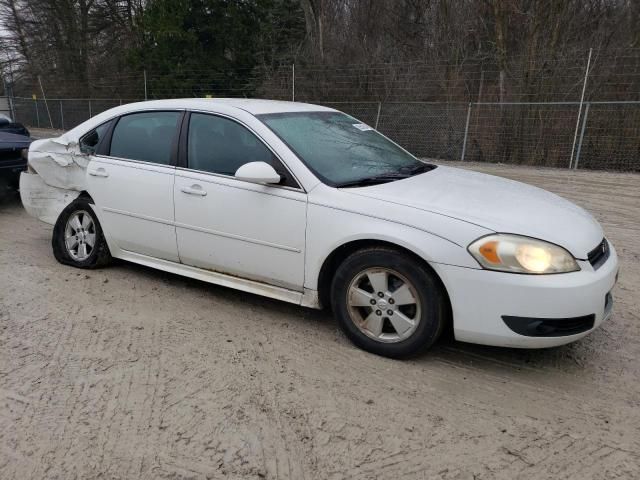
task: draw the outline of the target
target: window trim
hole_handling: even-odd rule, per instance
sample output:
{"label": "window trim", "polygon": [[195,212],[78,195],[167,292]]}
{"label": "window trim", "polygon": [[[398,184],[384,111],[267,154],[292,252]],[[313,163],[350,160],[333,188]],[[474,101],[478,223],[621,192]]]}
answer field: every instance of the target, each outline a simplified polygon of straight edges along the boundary
{"label": "window trim", "polygon": [[255,184],[246,180],[240,179],[233,175],[229,175],[190,168],[188,164],[188,135],[189,131],[191,114],[195,113],[223,118],[234,122],[245,128],[255,136],[275,157],[289,174],[294,181],[298,186],[296,187],[284,185],[264,184],[265,187],[284,189],[297,192],[307,193],[299,180],[278,154],[255,130],[245,123],[232,116],[217,112],[213,112],[205,110],[189,109],[185,114],[180,129],[180,135],[178,151],[178,160],[176,165],[177,169],[229,179],[244,183]]}
{"label": "window trim", "polygon": [[[175,170],[176,166],[168,164],[163,164],[145,161],[125,158],[108,155],[94,155],[98,158],[102,158],[107,160],[111,160],[121,162],[126,162],[130,163],[134,165],[138,165],[158,168],[162,168]],[[139,166],[134,168],[140,168]],[[148,167],[146,170],[150,170]]]}
{"label": "window trim", "polygon": [[[119,160],[157,166],[168,167],[176,167],[178,163],[178,149],[182,125],[186,114],[185,109],[145,109],[125,113],[110,120],[112,123],[103,141],[105,145],[103,150],[100,151],[100,156]],[[152,162],[141,160],[118,157],[111,154],[112,139],[116,126],[123,117],[142,113],[178,113],[179,115],[171,145],[170,156],[169,163],[165,164],[164,163]]]}

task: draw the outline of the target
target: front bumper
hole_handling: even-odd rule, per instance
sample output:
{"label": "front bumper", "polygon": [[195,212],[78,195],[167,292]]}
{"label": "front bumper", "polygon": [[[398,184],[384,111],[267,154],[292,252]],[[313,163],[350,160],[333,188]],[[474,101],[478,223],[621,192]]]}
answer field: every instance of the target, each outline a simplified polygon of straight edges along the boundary
{"label": "front bumper", "polygon": [[21,172],[26,171],[27,167],[27,161],[22,158],[8,159],[0,162],[0,178],[1,178],[16,186],[18,185],[19,177]]}
{"label": "front bumper", "polygon": [[[550,347],[569,343],[587,335],[608,318],[611,312],[611,297],[607,298],[615,284],[618,270],[617,255],[612,245],[609,259],[595,271],[588,261],[577,261],[582,269],[577,272],[549,275],[525,275],[459,267],[439,264],[434,266],[448,291],[452,307],[454,333],[457,340],[474,343],[499,346],[526,348]],[[508,326],[504,318],[527,318],[531,320],[541,320],[548,325],[554,321],[569,320],[574,322],[592,316],[593,323],[573,334],[535,335],[518,333]]]}

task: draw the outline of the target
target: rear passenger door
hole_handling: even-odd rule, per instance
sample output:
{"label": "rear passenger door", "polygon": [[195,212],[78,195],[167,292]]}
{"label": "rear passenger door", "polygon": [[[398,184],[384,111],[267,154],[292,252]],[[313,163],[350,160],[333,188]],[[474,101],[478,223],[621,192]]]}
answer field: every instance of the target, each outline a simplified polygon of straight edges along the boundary
{"label": "rear passenger door", "polygon": [[112,244],[125,251],[173,261],[179,261],[174,223],[173,188],[179,127],[183,115],[182,111],[146,111],[124,115],[112,123],[103,141],[87,167],[87,182],[89,192],[95,202],[103,229]]}

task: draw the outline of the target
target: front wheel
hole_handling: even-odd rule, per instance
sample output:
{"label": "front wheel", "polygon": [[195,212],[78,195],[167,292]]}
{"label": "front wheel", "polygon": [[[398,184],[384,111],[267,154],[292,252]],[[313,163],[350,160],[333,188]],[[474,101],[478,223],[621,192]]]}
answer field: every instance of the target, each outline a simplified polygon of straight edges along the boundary
{"label": "front wheel", "polygon": [[52,242],[53,252],[56,259],[61,263],[79,268],[97,268],[108,264],[111,260],[111,256],[99,222],[89,202],[83,198],[78,198],[66,207],[61,213],[54,227]]}
{"label": "front wheel", "polygon": [[332,283],[332,307],[341,328],[354,344],[372,353],[395,358],[413,356],[429,348],[439,338],[447,319],[447,302],[442,288],[432,272],[409,255],[389,248],[375,247],[358,251],[351,255],[338,267]]}

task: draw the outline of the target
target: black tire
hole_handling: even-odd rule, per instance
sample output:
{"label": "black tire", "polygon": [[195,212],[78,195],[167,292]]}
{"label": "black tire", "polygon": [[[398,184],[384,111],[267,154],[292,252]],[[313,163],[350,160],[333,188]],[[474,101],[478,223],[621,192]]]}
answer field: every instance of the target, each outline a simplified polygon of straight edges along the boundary
{"label": "black tire", "polygon": [[[331,286],[331,302],[333,311],[341,328],[349,339],[357,346],[369,352],[392,358],[404,358],[414,356],[425,351],[434,344],[448,322],[449,310],[446,294],[435,274],[426,266],[408,254],[386,247],[373,247],[357,251],[346,258],[338,268],[333,278]],[[348,302],[349,288],[352,282],[367,270],[377,268],[391,270],[404,276],[413,286],[419,302],[420,310],[415,312],[415,319],[419,319],[414,331],[405,338],[389,343],[375,339],[363,332],[352,319]],[[391,315],[383,322],[390,322]],[[391,323],[385,323],[386,326],[391,327]],[[377,307],[370,307],[372,312]],[[375,288],[373,294],[375,298]]]}
{"label": "black tire", "polygon": [[[88,199],[80,197],[67,206],[61,213],[54,227],[52,239],[52,245],[54,256],[58,262],[78,268],[89,269],[99,268],[108,265],[112,260],[111,255],[100,224]],[[92,231],[95,235],[95,242],[87,258],[80,260],[73,258],[67,249],[65,242],[65,232],[68,220],[77,212],[84,212],[89,215],[93,223],[93,229]]]}

